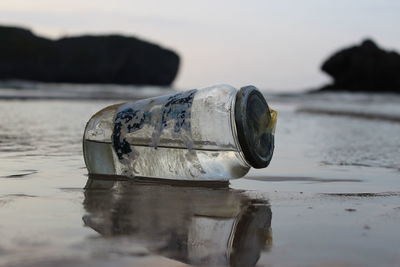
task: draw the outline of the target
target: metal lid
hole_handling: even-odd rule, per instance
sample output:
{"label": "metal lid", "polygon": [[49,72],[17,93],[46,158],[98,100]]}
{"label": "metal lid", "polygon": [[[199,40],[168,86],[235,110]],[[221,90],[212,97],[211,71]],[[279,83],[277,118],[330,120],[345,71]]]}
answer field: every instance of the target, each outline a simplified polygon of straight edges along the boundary
{"label": "metal lid", "polygon": [[267,103],[263,95],[253,86],[245,86],[240,89],[236,95],[235,114],[235,120],[237,129],[237,133],[240,146],[244,154],[246,160],[253,168],[263,168],[268,166],[272,158],[274,147],[274,136],[269,127],[271,120],[271,114]]}

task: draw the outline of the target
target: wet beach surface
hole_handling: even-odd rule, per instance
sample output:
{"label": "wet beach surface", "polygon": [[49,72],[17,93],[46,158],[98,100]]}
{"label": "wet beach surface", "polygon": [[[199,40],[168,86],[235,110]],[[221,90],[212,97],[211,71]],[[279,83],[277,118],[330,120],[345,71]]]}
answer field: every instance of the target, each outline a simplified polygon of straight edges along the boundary
{"label": "wet beach surface", "polygon": [[[82,155],[82,135],[85,124],[92,114],[104,107],[120,101],[54,100],[27,99],[23,100],[0,100],[0,266],[160,266],[215,265],[256,266],[399,266],[400,259],[400,122],[389,118],[400,118],[400,96],[374,95],[323,94],[319,95],[273,96],[268,100],[270,105],[279,112],[276,133],[276,150],[270,166],[262,170],[253,170],[244,178],[232,181],[228,186],[206,187],[177,186],[135,181],[113,181],[88,179]],[[8,99],[12,95],[20,92],[8,90]]]}

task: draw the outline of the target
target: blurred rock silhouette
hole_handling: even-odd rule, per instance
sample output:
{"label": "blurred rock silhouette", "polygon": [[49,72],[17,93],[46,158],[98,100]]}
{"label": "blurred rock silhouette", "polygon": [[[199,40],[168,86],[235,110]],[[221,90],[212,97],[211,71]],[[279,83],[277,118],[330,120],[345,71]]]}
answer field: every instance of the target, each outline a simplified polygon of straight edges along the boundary
{"label": "blurred rock silhouette", "polygon": [[0,79],[5,80],[17,79],[50,82],[81,83],[102,83],[148,85],[171,85],[178,71],[179,63],[179,56],[174,52],[135,38],[117,35],[97,36],[83,36],[63,38],[56,40],[52,40],[34,35],[31,31],[21,28],[0,26]]}
{"label": "blurred rock silhouette", "polygon": [[381,50],[373,41],[366,39],[360,45],[344,49],[334,54],[323,63],[321,69],[333,78],[333,83],[322,88],[319,90],[327,91],[346,90],[344,91],[383,92],[396,92],[400,93],[400,56],[397,52]]}

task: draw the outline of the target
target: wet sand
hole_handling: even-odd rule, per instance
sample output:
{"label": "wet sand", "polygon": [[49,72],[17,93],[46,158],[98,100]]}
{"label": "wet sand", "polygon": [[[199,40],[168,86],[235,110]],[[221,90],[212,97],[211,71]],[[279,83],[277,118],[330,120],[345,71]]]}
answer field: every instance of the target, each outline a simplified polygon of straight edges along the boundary
{"label": "wet sand", "polygon": [[[262,170],[252,170],[245,178],[232,181],[228,186],[206,187],[194,187],[131,181],[88,180],[81,152],[81,139],[86,121],[99,109],[117,101],[24,100],[0,101],[0,266],[185,266],[189,265],[284,266],[398,266],[400,262],[400,205],[399,140],[400,124],[394,121],[380,121],[354,117],[298,112],[299,108],[310,104],[302,97],[274,97],[269,102],[279,113],[276,135],[276,152],[269,168]],[[329,100],[315,100],[313,105],[330,103],[335,96],[329,96]]]}

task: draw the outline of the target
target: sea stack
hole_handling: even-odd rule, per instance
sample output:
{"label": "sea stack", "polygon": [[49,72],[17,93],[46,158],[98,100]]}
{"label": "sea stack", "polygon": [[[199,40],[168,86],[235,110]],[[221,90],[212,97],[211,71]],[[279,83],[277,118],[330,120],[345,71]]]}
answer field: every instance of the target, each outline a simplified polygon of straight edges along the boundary
{"label": "sea stack", "polygon": [[0,80],[26,80],[46,82],[78,83],[118,84],[151,85],[168,86],[173,82],[177,74],[180,60],[177,53],[154,44],[131,37],[127,37],[119,35],[91,36],[90,35],[62,38],[57,40],[53,40],[38,36],[26,29],[21,28],[0,26]]}
{"label": "sea stack", "polygon": [[386,51],[380,48],[374,41],[367,39],[359,45],[347,48],[337,52],[327,59],[323,64],[321,68],[324,72],[331,76],[333,80],[332,84],[327,85],[320,89],[322,91],[339,91],[362,92],[393,92],[400,93],[400,56],[397,52],[391,51]]}

